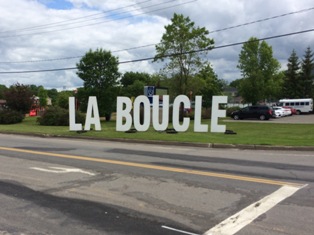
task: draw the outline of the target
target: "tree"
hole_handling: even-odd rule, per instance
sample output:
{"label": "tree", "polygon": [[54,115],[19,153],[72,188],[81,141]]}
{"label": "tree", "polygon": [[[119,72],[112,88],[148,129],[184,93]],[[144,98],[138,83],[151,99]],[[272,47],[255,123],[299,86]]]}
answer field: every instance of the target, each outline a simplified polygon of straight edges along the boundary
{"label": "tree", "polygon": [[148,73],[132,72],[125,72],[120,81],[121,85],[124,87],[126,87],[133,84],[136,80],[144,82],[146,84],[150,79],[150,75]]}
{"label": "tree", "polygon": [[84,88],[92,92],[86,92],[97,97],[98,101],[98,106],[100,115],[110,115],[115,108],[115,101],[117,94],[117,90],[116,86],[118,83],[118,79],[120,76],[118,69],[119,62],[117,57],[112,56],[110,51],[106,51],[101,49],[97,49],[96,51],[89,50],[82,58],[78,64],[77,62],[77,67],[78,71],[77,74],[84,82]]}
{"label": "tree", "polygon": [[257,38],[251,37],[243,46],[239,56],[238,68],[241,70],[242,77],[242,81],[240,83],[239,92],[246,102],[251,102],[249,103],[255,104],[264,99],[271,98],[274,94],[270,93],[270,87],[279,81],[276,80],[280,67],[280,63],[273,57],[272,47],[268,45],[265,41],[260,42]]}
{"label": "tree", "polygon": [[237,79],[233,80],[232,82],[230,82],[229,86],[235,88],[239,88],[240,86],[240,82],[241,84],[242,79]]}
{"label": "tree", "polygon": [[58,106],[64,109],[68,109],[69,107],[69,97],[72,97],[73,95],[73,91],[63,91],[59,92],[57,100],[57,106]]}
{"label": "tree", "polygon": [[313,90],[314,77],[314,71],[313,54],[310,48],[311,47],[308,47],[302,60],[301,66],[300,81],[302,85],[302,97],[305,98],[309,97],[313,97],[314,93],[313,95],[314,89]]}
{"label": "tree", "polygon": [[195,79],[197,79],[199,85],[199,90],[195,90],[194,93],[196,95],[201,95],[203,98],[203,105],[207,108],[211,106],[212,96],[217,95],[221,95],[223,90],[224,85],[224,81],[219,79],[217,75],[210,64],[206,64],[195,77]]}
{"label": "tree", "polygon": [[48,90],[47,89],[47,94],[49,98],[51,98],[52,105],[55,105],[57,101],[58,93],[57,89],[53,89],[55,88]]}
{"label": "tree", "polygon": [[122,77],[120,81],[122,88],[120,92],[121,95],[131,97],[136,97],[140,95],[143,95],[144,91],[144,86],[148,85],[148,84],[150,81],[150,76],[148,73],[130,72],[126,72]]}
{"label": "tree", "polygon": [[42,87],[40,87],[38,91],[39,103],[40,107],[46,107],[48,102],[47,101],[48,95],[46,90]]}
{"label": "tree", "polygon": [[283,89],[283,96],[286,98],[302,98],[302,91],[299,71],[300,73],[300,64],[299,59],[295,51],[296,50],[293,50],[288,60],[287,69],[285,73],[284,81],[282,89]]}
{"label": "tree", "polygon": [[206,54],[213,46],[214,40],[207,37],[209,33],[204,27],[196,27],[194,22],[191,21],[189,17],[185,17],[181,14],[174,14],[170,24],[164,27],[166,31],[163,35],[160,43],[156,45],[156,50],[157,54],[155,56],[154,61],[163,61],[167,58],[168,63],[165,64],[164,70],[168,76],[168,77],[173,78],[173,82],[176,83],[176,94],[173,95],[185,94],[189,91],[188,84],[189,79],[199,72],[205,59],[202,55]]}
{"label": "tree", "polygon": [[8,89],[5,85],[1,85],[0,83],[0,99],[4,99],[4,94],[7,89],[8,91]]}
{"label": "tree", "polygon": [[6,100],[6,105],[7,105],[9,109],[17,111],[23,114],[25,114],[29,112],[32,105],[34,101],[32,92],[29,86],[17,83],[13,85],[8,89],[8,90],[4,92],[4,97]]}
{"label": "tree", "polygon": [[37,86],[33,84],[29,85],[29,87],[31,91],[34,96],[38,96],[38,93],[41,88],[45,88],[42,86]]}

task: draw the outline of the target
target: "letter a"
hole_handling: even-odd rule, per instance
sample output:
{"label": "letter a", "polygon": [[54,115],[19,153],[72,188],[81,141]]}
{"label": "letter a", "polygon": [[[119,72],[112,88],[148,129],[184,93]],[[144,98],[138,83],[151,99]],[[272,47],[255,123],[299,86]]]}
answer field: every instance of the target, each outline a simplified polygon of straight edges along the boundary
{"label": "letter a", "polygon": [[[88,105],[87,110],[85,124],[84,130],[90,130],[91,124],[94,124],[95,126],[95,130],[100,131],[101,129],[99,114],[97,100],[98,99],[94,96],[90,96],[88,101]],[[92,116],[93,113],[93,118]]]}

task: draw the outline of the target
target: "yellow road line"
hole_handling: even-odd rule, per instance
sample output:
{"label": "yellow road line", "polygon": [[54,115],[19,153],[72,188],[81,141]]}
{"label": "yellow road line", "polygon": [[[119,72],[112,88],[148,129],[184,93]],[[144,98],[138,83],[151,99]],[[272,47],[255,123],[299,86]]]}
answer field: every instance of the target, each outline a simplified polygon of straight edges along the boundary
{"label": "yellow road line", "polygon": [[210,172],[195,170],[180,168],[161,166],[141,163],[129,162],[116,160],[88,157],[72,155],[54,153],[30,150],[13,148],[4,147],[0,147],[0,150],[27,153],[31,154],[48,156],[55,157],[87,161],[97,162],[111,164],[126,166],[141,168],[172,172],[188,174],[204,176],[220,178],[250,182],[266,184],[273,185],[289,185],[297,187],[301,187],[304,185],[288,182],[280,181],[265,179],[250,177],[219,173]]}

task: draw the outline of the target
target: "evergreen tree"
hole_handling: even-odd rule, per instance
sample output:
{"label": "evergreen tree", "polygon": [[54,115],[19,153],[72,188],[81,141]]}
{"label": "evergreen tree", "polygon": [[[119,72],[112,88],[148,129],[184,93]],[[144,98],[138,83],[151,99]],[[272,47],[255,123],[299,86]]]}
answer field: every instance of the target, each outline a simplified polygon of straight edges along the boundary
{"label": "evergreen tree", "polygon": [[283,86],[283,96],[286,98],[302,98],[303,94],[302,93],[302,89],[300,79],[300,64],[299,59],[295,51],[296,50],[293,50],[288,60],[287,69],[286,73],[285,71],[285,76]]}
{"label": "evergreen tree", "polygon": [[301,65],[300,81],[302,86],[302,90],[301,90],[303,99],[304,98],[311,97],[313,97],[313,92],[314,72],[313,55],[314,55],[311,50],[310,47],[308,47],[303,58]]}

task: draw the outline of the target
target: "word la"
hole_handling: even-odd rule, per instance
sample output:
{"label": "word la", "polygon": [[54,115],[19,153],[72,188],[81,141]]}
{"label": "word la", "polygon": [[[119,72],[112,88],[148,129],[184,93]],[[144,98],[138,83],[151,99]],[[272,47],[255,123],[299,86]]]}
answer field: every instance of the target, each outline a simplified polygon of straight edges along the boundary
{"label": "word la", "polygon": [[[90,96],[88,100],[88,104],[87,108],[86,117],[84,128],[84,130],[89,131],[91,127],[92,123],[95,127],[96,132],[97,131],[101,131],[101,127],[99,113],[98,109],[97,98],[94,96]],[[79,131],[83,130],[82,125],[81,123],[76,123],[75,116],[75,97],[69,97],[69,127],[70,131]]]}
{"label": "word la", "polygon": [[[151,118],[151,106],[148,97],[142,95],[137,97],[134,101],[133,105],[131,99],[127,97],[117,97],[116,129],[118,131],[126,131],[130,129],[133,123],[135,129],[138,131],[147,131],[152,121],[153,127],[156,131],[163,131],[167,129],[169,121],[169,96],[164,94],[162,107],[159,107],[159,95],[153,96],[152,119]],[[190,109],[190,101],[188,97],[184,95],[180,95],[175,98],[173,105],[172,120],[173,128],[180,133],[188,130],[190,123],[190,118],[186,117],[184,118],[182,123],[180,125],[179,116],[181,103],[184,109]],[[227,103],[227,96],[213,96],[212,100],[211,123],[211,132],[225,132],[226,128],[225,125],[218,125],[218,117],[226,117],[226,110],[219,110],[219,103]],[[194,124],[194,132],[208,132],[208,125],[204,124],[201,124],[202,98],[201,96],[196,96],[195,99]],[[142,124],[140,121],[140,109],[142,105],[144,112],[144,119]],[[161,122],[159,119],[160,108],[162,111]],[[133,121],[131,113],[132,108],[133,107]]]}

